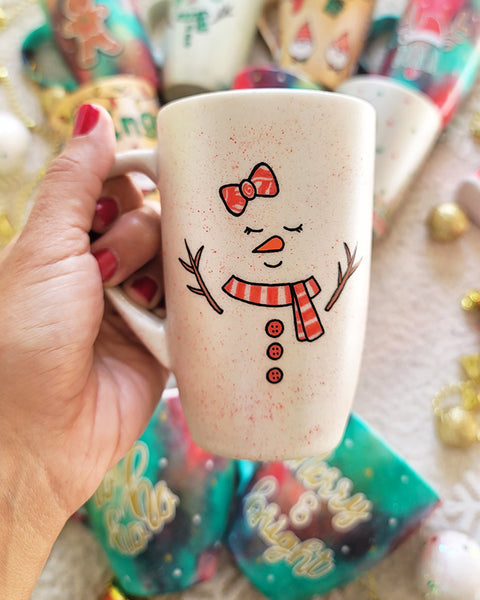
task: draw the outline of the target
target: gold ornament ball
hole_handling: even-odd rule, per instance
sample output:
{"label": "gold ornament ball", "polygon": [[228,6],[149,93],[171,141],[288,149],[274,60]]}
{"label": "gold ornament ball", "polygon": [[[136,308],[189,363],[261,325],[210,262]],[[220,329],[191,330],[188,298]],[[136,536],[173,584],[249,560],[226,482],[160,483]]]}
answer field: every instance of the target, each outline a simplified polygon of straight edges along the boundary
{"label": "gold ornament ball", "polygon": [[464,233],[469,228],[469,221],[463,210],[455,202],[446,202],[435,207],[431,210],[428,219],[428,224],[432,239],[439,242],[447,242],[454,241]]}
{"label": "gold ornament ball", "polygon": [[441,410],[437,416],[437,430],[440,440],[447,445],[460,448],[469,446],[478,439],[478,432],[479,426],[475,415],[461,406],[454,406]]}
{"label": "gold ornament ball", "polygon": [[31,135],[23,122],[12,113],[5,111],[0,111],[0,130],[1,134],[0,141],[0,178],[8,176],[22,168],[29,148],[31,144]]}
{"label": "gold ornament ball", "polygon": [[461,301],[461,305],[464,310],[469,311],[480,307],[480,292],[477,290],[472,290],[463,297]]}

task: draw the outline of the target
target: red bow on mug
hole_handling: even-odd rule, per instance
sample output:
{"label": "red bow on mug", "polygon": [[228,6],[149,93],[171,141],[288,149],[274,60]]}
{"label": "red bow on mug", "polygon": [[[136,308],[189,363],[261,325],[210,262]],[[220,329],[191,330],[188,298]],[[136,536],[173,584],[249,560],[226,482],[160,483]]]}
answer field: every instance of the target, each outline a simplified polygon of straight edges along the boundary
{"label": "red bow on mug", "polygon": [[220,195],[228,211],[235,216],[240,216],[245,210],[248,201],[253,200],[256,196],[265,197],[273,197],[277,195],[279,191],[278,182],[272,170],[268,164],[262,162],[257,164],[253,169],[249,177],[241,181],[240,184],[229,184],[222,186],[219,190]]}

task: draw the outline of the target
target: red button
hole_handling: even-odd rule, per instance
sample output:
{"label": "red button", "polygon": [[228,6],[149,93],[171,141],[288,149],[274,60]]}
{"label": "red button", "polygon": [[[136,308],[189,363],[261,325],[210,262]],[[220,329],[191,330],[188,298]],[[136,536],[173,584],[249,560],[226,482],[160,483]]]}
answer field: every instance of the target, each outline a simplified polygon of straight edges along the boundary
{"label": "red button", "polygon": [[283,373],[281,369],[277,368],[272,368],[267,372],[266,377],[269,382],[275,384],[275,383],[279,383],[281,381],[283,377]]}
{"label": "red button", "polygon": [[275,338],[280,336],[283,332],[284,328],[282,321],[275,319],[274,320],[270,320],[266,325],[266,332],[268,336],[273,337]]}
{"label": "red button", "polygon": [[266,351],[268,357],[273,360],[277,360],[282,356],[283,352],[283,347],[278,343],[273,343],[268,346],[267,351],[267,353]]}
{"label": "red button", "polygon": [[240,183],[240,187],[241,193],[246,199],[251,200],[255,198],[256,194],[256,189],[253,184],[249,181],[248,180],[244,180]]}

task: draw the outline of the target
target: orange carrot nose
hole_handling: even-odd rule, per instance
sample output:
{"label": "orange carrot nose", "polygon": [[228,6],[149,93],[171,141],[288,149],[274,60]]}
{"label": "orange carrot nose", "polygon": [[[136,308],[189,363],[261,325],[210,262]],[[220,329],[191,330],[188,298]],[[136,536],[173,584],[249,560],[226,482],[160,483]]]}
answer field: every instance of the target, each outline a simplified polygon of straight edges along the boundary
{"label": "orange carrot nose", "polygon": [[278,236],[272,236],[264,242],[255,248],[252,252],[254,253],[258,253],[277,252],[283,250],[285,244],[283,239]]}

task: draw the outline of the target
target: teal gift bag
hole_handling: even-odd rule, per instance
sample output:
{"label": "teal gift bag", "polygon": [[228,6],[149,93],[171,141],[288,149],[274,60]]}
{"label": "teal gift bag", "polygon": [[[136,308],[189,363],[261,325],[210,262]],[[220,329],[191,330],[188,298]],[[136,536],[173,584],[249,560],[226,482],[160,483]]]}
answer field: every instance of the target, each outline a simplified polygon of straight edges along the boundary
{"label": "teal gift bag", "polygon": [[188,431],[180,404],[177,389],[166,391],[146,431],[127,454],[105,477],[100,487],[86,505],[92,529],[102,544],[116,576],[116,581],[124,592],[138,596],[145,596],[178,591],[210,578],[215,573],[237,480],[235,462],[206,452],[194,444]]}

